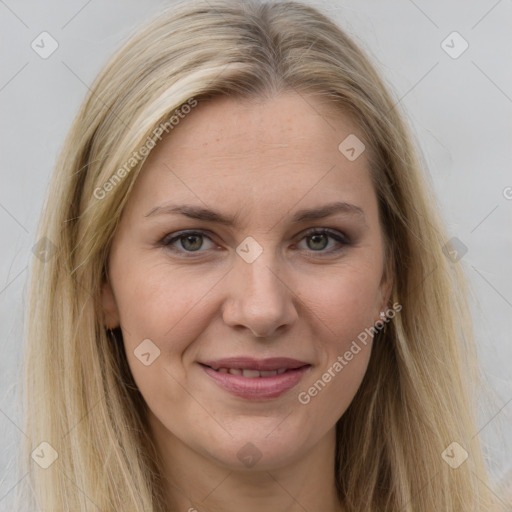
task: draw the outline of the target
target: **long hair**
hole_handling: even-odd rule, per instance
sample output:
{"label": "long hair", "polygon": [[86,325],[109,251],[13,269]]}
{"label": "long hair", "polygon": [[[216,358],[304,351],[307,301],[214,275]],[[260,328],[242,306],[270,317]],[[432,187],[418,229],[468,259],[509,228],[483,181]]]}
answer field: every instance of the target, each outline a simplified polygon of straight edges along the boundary
{"label": "long hair", "polygon": [[[169,119],[193,101],[204,102],[219,96],[273,96],[285,91],[318,94],[332,105],[332,114],[351,113],[364,134],[386,247],[386,264],[394,279],[391,301],[401,303],[402,310],[378,335],[365,377],[351,405],[337,423],[336,479],[339,496],[347,512],[460,512],[493,510],[474,415],[477,369],[463,275],[458,267],[443,254],[446,237],[417,153],[396,103],[366,56],[340,28],[315,9],[301,3],[209,0],[189,2],[166,11],[135,34],[105,65],[80,109],[64,145],[51,182],[39,230],[47,251],[32,263],[23,373],[26,441],[23,456],[34,501],[43,511],[165,511],[160,459],[146,423],[147,407],[130,374],[120,332],[107,333],[103,321],[100,291],[108,273],[107,257],[120,215],[147,156],[137,151],[144,146],[149,147],[163,122],[170,131]],[[454,449],[469,456],[457,469],[446,461]],[[35,462],[42,450],[56,460],[46,468]]]}

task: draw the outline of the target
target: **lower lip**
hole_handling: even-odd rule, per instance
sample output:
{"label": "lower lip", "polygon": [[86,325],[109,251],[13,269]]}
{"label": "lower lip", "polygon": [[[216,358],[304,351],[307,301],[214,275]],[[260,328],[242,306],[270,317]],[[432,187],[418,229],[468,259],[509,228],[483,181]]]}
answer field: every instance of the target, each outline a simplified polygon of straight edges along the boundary
{"label": "lower lip", "polygon": [[207,366],[201,365],[205,372],[221,387],[225,390],[239,397],[246,399],[255,400],[270,399],[278,397],[297,385],[310,366],[306,365],[300,368],[289,370],[282,374],[269,377],[262,377],[250,378],[219,372]]}

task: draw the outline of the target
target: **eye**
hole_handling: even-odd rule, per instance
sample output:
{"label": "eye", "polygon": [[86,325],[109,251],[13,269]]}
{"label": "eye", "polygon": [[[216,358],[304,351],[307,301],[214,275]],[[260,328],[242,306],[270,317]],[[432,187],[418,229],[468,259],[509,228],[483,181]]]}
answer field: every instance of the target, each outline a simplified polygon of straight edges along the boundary
{"label": "eye", "polygon": [[[174,234],[168,235],[161,241],[162,245],[178,251],[183,250],[186,252],[198,252],[202,248],[205,239],[209,240],[213,247],[213,243],[209,237],[204,233],[200,231],[188,231],[186,232],[182,232],[175,235]],[[178,242],[180,246],[174,246]]]}
{"label": "eye", "polygon": [[[350,243],[346,236],[342,233],[325,228],[313,228],[302,234],[299,244],[293,245],[300,249],[315,252],[329,253],[338,251],[342,249]],[[160,244],[176,252],[184,252],[190,254],[204,252],[200,249],[213,249],[215,246],[210,237],[203,231],[198,230],[194,231],[185,231],[168,234],[161,240]],[[300,243],[306,241],[306,247],[299,247]],[[329,248],[329,239],[334,241]],[[204,245],[205,240],[209,242],[209,246]]]}
{"label": "eye", "polygon": [[[340,250],[345,246],[349,244],[349,241],[346,236],[341,233],[325,228],[312,228],[303,234],[301,241],[306,241],[306,250],[310,250],[314,252],[321,252],[328,253]],[[329,243],[328,239],[335,240],[334,246],[338,245],[338,248],[332,246],[327,250]]]}

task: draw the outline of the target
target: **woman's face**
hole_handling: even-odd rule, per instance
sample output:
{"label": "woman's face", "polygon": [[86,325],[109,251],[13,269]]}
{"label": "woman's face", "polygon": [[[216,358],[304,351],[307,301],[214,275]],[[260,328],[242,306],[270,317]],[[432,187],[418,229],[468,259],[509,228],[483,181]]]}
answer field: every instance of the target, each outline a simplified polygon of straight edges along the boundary
{"label": "woman's face", "polygon": [[335,424],[350,404],[366,371],[371,349],[371,337],[360,335],[377,321],[387,301],[390,283],[383,279],[383,244],[376,196],[370,178],[366,152],[353,143],[363,137],[346,115],[327,116],[325,104],[315,97],[288,93],[264,100],[218,99],[199,105],[154,148],[134,186],[114,238],[109,261],[110,282],[102,292],[107,325],[120,325],[130,369],[149,408],[152,432],[162,450],[193,453],[230,468],[256,467],[266,469],[282,466],[327,443],[332,451]]}

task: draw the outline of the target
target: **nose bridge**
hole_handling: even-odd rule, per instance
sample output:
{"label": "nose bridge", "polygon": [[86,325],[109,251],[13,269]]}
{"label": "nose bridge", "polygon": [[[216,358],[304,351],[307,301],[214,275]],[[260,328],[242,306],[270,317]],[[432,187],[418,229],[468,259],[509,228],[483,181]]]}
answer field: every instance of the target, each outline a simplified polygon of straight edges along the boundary
{"label": "nose bridge", "polygon": [[[280,266],[278,259],[275,252],[268,243],[263,250],[262,246],[260,251],[256,252],[256,248],[248,241],[249,249],[252,253],[253,260],[246,259],[242,256],[235,262],[237,279],[241,280],[242,287],[245,296],[255,301],[264,303],[269,301],[273,301],[284,292],[282,289],[283,285],[276,275]],[[239,252],[246,248],[241,245]]]}
{"label": "nose bridge", "polygon": [[263,298],[267,295],[266,300],[272,300],[275,295],[280,295],[282,291],[281,288],[283,285],[277,277],[277,265],[275,256],[271,255],[269,250],[265,255],[261,254],[253,263],[241,262],[237,262],[240,269],[239,275],[245,285],[246,290],[246,294],[256,299]]}

